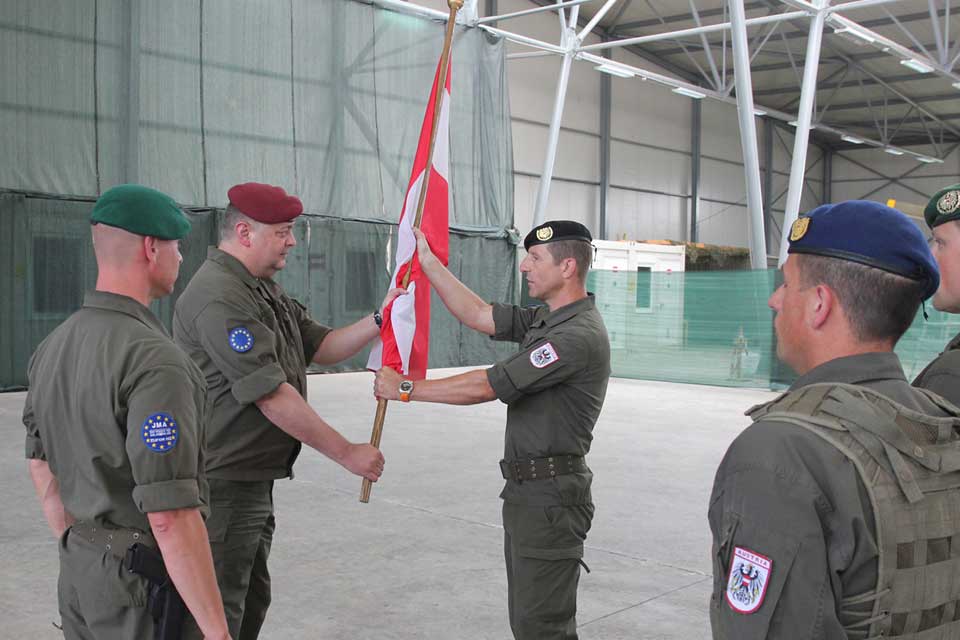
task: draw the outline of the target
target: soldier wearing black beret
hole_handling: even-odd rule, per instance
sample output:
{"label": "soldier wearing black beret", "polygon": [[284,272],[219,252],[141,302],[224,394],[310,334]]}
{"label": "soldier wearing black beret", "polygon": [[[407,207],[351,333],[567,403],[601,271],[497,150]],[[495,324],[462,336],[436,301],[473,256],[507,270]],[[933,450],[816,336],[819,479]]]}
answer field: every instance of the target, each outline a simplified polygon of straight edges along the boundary
{"label": "soldier wearing black beret", "polygon": [[[205,383],[199,368],[176,346],[148,306],[172,292],[180,267],[179,241],[190,233],[190,222],[169,196],[139,185],[122,185],[106,191],[95,204],[91,217],[93,242],[98,268],[96,290],[86,294],[83,307],[54,330],[35,351],[29,366],[30,387],[23,414],[30,471],[51,530],[60,539],[59,609],[65,638],[152,638],[158,625],[146,597],[152,589],[177,590],[194,618],[182,620],[182,609],[167,607],[162,616],[171,629],[183,625],[189,637],[230,638],[203,521],[209,500],[203,457]],[[129,549],[155,559],[171,578],[138,574]]]}
{"label": "soldier wearing black beret", "polygon": [[713,538],[713,593],[710,612],[714,639],[834,639],[958,637],[955,585],[960,563],[955,544],[960,537],[960,411],[941,397],[909,385],[893,347],[915,319],[921,302],[937,292],[939,273],[921,230],[901,212],[872,201],[850,201],[818,207],[791,226],[789,256],[783,267],[783,283],[771,296],[778,356],[800,376],[784,395],[747,411],[754,422],[730,446],[717,471],[708,511]]}
{"label": "soldier wearing black beret", "polygon": [[[931,198],[924,211],[925,220],[932,233],[931,248],[940,270],[940,285],[933,297],[932,304],[937,310],[953,314],[960,313],[960,221],[960,183],[940,190]],[[912,384],[936,392],[960,407],[960,334],[948,343],[941,354],[936,358],[918,375]]]}
{"label": "soldier wearing black beret", "polygon": [[545,302],[543,306],[528,308],[485,302],[456,279],[431,252],[424,236],[417,230],[419,263],[449,310],[464,324],[495,339],[519,343],[519,352],[489,368],[443,379],[412,382],[388,367],[376,373],[375,396],[390,400],[472,404],[499,399],[508,406],[504,457],[498,467],[506,483],[502,491],[509,620],[516,639],[576,639],[576,599],[585,539],[595,512],[591,492],[592,474],[585,459],[590,449],[593,428],[602,407],[610,373],[610,349],[606,328],[584,283],[594,253],[588,228],[574,221],[549,221],[531,230],[523,242],[527,252],[519,268],[525,274],[530,295]]}

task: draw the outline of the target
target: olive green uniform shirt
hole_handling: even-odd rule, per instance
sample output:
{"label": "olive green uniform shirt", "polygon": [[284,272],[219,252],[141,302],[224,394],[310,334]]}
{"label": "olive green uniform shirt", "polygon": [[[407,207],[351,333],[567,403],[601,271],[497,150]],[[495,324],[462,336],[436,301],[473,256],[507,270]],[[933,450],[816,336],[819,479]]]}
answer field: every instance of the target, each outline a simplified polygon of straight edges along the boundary
{"label": "olive green uniform shirt", "polygon": [[[843,627],[858,620],[840,618],[839,601],[876,589],[878,558],[875,521],[868,494],[853,463],[837,448],[800,426],[774,420],[759,420],[742,432],[731,445],[718,469],[709,505],[709,521],[713,537],[714,588],[711,603],[711,619],[714,639],[747,640],[767,638],[789,638],[793,640],[847,640]],[[908,384],[895,353],[872,353],[840,358],[824,363],[794,381],[791,390],[817,383],[845,383],[863,385],[907,407],[931,416],[944,417],[944,412]],[[772,566],[764,597],[757,611],[746,615],[733,610],[725,599],[734,546],[770,558]],[[872,600],[864,606],[869,613]]]}
{"label": "olive green uniform shirt", "polygon": [[175,345],[152,312],[131,298],[104,292],[87,293],[83,307],[52,332],[37,349],[29,363],[29,390],[22,419],[26,427],[26,458],[46,460],[58,483],[65,509],[78,520],[121,528],[150,529],[146,513],[196,507],[206,512],[208,490],[203,471],[203,436],[204,380],[196,365]]}
{"label": "olive green uniform shirt", "polygon": [[955,405],[960,406],[960,334],[947,344],[944,351],[927,366],[913,381],[913,385],[935,392],[948,400]]}
{"label": "olive green uniform shirt", "polygon": [[[494,339],[520,343],[519,352],[487,370],[488,380],[498,399],[508,405],[506,426],[504,459],[510,461],[555,455],[586,456],[590,449],[592,433],[602,407],[610,374],[610,346],[604,324],[591,295],[551,312],[547,306],[527,308],[500,304],[493,304]],[[574,505],[591,503],[592,472],[586,471],[536,481],[516,482],[508,480],[501,495],[506,502],[531,505]]]}
{"label": "olive green uniform shirt", "polygon": [[177,302],[173,322],[175,340],[199,366],[206,378],[208,391],[207,434],[207,473],[209,477],[230,480],[254,481],[292,477],[292,467],[300,449],[300,442],[271,423],[254,403],[288,381],[305,399],[307,395],[306,368],[330,329],[314,321],[303,306],[286,295],[280,286],[270,279],[259,279],[250,274],[240,260],[212,246],[207,259],[194,276]]}

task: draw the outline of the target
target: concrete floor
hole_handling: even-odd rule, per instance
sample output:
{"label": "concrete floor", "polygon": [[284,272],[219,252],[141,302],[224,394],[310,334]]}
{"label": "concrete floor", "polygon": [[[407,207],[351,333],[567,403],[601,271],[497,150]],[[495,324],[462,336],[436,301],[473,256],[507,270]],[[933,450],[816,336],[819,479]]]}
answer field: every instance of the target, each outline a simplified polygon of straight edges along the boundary
{"label": "concrete floor", "polygon": [[[501,457],[505,407],[497,402],[473,407],[390,403],[382,446],[388,465],[368,505],[358,503],[360,481],[315,452],[306,450],[297,462],[295,480],[279,482],[275,492],[278,526],[271,559],[275,599],[261,637],[267,639],[508,639],[499,492],[502,484],[496,462]],[[707,502],[715,469],[728,444],[748,423],[741,413],[752,404],[774,397],[771,392],[616,379],[612,380],[588,463],[595,472],[594,494],[597,510],[584,559],[593,571],[581,578],[578,619],[583,640],[654,639],[693,640],[710,637],[707,607],[711,586],[710,537],[706,518]],[[58,620],[56,601],[57,551],[32,490],[23,456],[20,416],[24,393],[0,394],[0,480],[0,609],[3,613],[2,638],[60,638],[52,623]],[[318,412],[354,442],[368,440],[375,407],[370,373],[310,377],[310,400]]]}

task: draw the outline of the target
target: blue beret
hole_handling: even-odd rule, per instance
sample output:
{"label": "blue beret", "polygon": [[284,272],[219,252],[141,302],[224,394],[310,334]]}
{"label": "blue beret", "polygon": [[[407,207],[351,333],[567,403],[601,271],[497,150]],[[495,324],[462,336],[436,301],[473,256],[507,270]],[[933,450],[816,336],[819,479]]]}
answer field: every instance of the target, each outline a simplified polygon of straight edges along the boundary
{"label": "blue beret", "polygon": [[874,201],[853,200],[834,204],[823,205],[796,220],[791,228],[789,253],[821,255],[856,262],[915,280],[927,282],[922,299],[927,299],[935,293],[939,285],[939,271],[924,236],[918,227],[903,213]]}

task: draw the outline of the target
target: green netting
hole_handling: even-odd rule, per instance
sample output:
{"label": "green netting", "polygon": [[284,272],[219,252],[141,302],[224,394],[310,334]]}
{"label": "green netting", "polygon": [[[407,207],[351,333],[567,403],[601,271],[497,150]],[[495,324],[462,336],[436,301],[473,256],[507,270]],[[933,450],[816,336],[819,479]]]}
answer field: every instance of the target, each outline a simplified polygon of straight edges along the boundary
{"label": "green netting", "polygon": [[[0,389],[25,386],[28,358],[43,338],[81,305],[84,291],[92,289],[96,280],[96,266],[90,236],[89,215],[93,202],[0,193],[0,298],[4,303],[0,308]],[[390,279],[392,249],[396,244],[396,226],[306,215],[299,218],[294,229],[298,244],[288,257],[288,265],[276,278],[290,294],[306,305],[317,320],[338,328],[368,314],[381,303]],[[451,270],[484,299],[508,301],[516,300],[515,246],[507,239],[453,232],[450,238]],[[434,295],[432,309],[430,367],[487,365],[515,350],[510,344],[494,342],[460,325]],[[174,294],[153,304],[155,313],[169,329],[177,297],[206,257],[207,247],[216,242],[219,210],[191,210],[192,233],[180,243],[184,259]],[[322,371],[362,370],[368,357],[366,349],[352,359]]]}
{"label": "green netting", "polygon": [[[779,388],[790,383],[796,376],[776,356],[776,339],[773,328],[773,314],[766,301],[778,282],[777,270],[693,272],[644,272],[591,271],[587,287],[596,293],[597,304],[606,324],[610,338],[613,375],[619,377],[726,386]],[[911,380],[960,330],[960,316],[937,312],[928,306],[928,320],[919,312],[912,326],[896,347],[907,376]]]}

